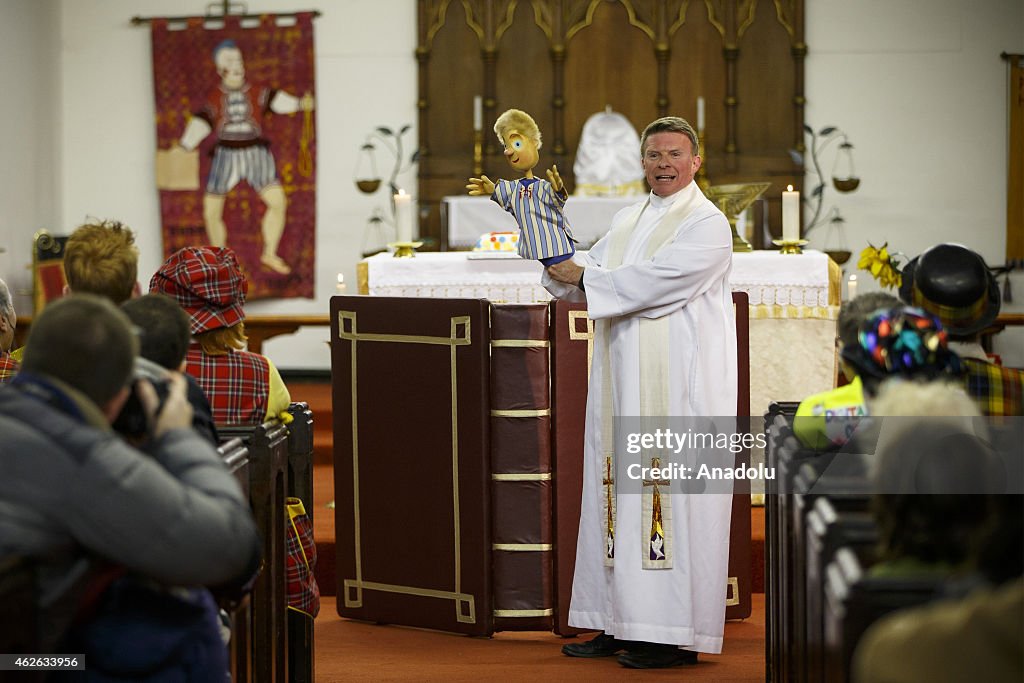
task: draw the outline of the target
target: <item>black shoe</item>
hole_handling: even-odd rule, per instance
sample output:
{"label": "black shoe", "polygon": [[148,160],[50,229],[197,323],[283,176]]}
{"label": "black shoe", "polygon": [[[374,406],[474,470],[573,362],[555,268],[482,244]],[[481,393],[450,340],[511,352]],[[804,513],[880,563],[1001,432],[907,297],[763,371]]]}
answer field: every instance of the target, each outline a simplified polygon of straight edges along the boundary
{"label": "black shoe", "polygon": [[696,652],[681,649],[671,645],[650,644],[645,647],[634,649],[618,657],[618,661],[623,667],[641,669],[666,668],[675,666],[696,664],[698,656]]}
{"label": "black shoe", "polygon": [[630,648],[636,644],[632,641],[619,640],[602,632],[591,640],[579,643],[571,643],[563,646],[562,653],[570,657],[591,658],[612,656]]}

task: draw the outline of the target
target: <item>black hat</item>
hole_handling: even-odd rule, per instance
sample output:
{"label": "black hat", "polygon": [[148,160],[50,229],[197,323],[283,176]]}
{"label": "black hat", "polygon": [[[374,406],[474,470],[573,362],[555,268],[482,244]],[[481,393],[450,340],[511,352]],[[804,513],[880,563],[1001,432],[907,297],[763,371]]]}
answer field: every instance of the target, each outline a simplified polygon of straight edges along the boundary
{"label": "black hat", "polygon": [[903,270],[900,297],[904,302],[922,308],[938,317],[949,334],[956,336],[969,336],[987,327],[995,320],[1000,308],[1000,294],[995,278],[980,255],[961,245],[953,244],[939,244],[927,250],[907,264]]}

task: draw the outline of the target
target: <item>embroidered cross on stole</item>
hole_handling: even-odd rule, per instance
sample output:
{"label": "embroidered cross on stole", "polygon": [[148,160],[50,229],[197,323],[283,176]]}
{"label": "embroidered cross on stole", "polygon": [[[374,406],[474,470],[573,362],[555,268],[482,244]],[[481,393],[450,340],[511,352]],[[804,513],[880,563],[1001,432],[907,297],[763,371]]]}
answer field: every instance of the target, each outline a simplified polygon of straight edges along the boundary
{"label": "embroidered cross on stole", "polygon": [[[668,416],[668,394],[669,322],[667,317],[653,319],[643,318],[639,319],[640,349],[640,417],[664,418]],[[601,447],[607,473],[602,482],[605,488],[602,498],[602,519],[606,541],[605,566],[613,566],[615,555],[615,446],[613,398],[614,375],[609,353],[612,319],[597,321],[596,332],[597,342],[603,346],[602,387],[602,424]],[[641,506],[641,560],[644,569],[672,569],[673,523],[670,496],[661,494],[668,481],[653,479],[644,481]],[[673,240],[678,230],[694,209],[707,200],[692,182],[681,194],[658,223],[648,240],[645,249],[645,258],[650,259]],[[610,270],[620,266],[630,240],[650,200],[623,218],[610,230],[608,253],[604,267]],[[651,458],[642,466],[657,467],[658,458]]]}

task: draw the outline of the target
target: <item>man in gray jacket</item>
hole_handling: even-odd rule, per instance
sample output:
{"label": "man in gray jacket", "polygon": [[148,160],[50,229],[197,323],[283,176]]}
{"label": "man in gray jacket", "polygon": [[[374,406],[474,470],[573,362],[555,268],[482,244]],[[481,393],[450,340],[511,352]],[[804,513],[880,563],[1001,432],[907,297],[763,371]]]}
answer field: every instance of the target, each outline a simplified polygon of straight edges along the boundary
{"label": "man in gray jacket", "polygon": [[109,428],[129,394],[138,343],[127,317],[108,300],[81,293],[52,303],[34,320],[26,346],[21,373],[0,391],[0,557],[27,556],[36,560],[41,647],[54,647],[73,619],[80,624],[90,596],[106,585],[96,577],[121,572],[164,587],[201,587],[230,583],[252,573],[259,559],[259,538],[247,502],[213,446],[191,429],[192,410],[185,396],[185,380],[173,372],[169,392],[158,412],[156,391],[144,380],[136,385],[152,426],[150,439],[137,449]]}

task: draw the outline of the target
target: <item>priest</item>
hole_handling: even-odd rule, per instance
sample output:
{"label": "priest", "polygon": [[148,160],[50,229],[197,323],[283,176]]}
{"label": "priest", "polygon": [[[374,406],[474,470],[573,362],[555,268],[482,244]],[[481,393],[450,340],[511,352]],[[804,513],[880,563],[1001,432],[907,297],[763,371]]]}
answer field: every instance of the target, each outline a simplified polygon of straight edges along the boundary
{"label": "priest", "polygon": [[[682,418],[735,416],[737,401],[736,333],[729,280],[732,255],[731,230],[726,218],[692,181],[701,163],[697,134],[689,123],[679,117],[665,117],[648,124],[640,139],[641,160],[651,193],[642,201],[615,214],[609,233],[588,252],[546,268],[542,282],[555,297],[587,302],[589,317],[597,323],[586,417],[583,497],[569,625],[602,632],[590,641],[566,645],[562,652],[573,657],[619,656],[617,661],[628,668],[660,668],[695,663],[699,652],[720,653],[723,640],[731,498],[721,485],[700,492],[704,483],[670,481],[657,476],[630,481],[621,465],[627,454],[615,426],[636,416],[654,425]],[[668,465],[655,458],[641,465]]]}

